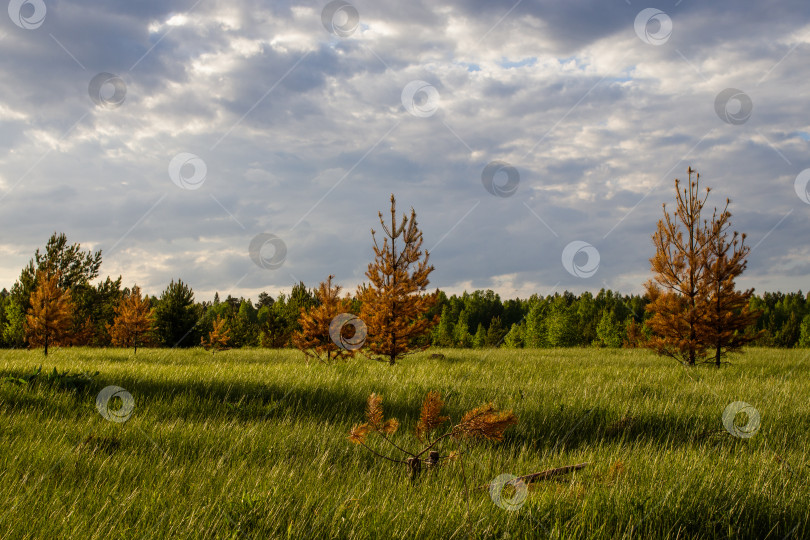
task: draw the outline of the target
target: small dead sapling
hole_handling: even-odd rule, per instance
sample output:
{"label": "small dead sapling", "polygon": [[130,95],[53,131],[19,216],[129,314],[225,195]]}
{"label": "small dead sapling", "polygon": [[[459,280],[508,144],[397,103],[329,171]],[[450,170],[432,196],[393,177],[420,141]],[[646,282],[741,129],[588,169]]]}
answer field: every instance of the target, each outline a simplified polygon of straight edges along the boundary
{"label": "small dead sapling", "polygon": [[[444,404],[441,395],[435,391],[429,391],[423,402],[419,420],[413,433],[420,444],[418,450],[409,450],[394,442],[391,437],[399,429],[399,421],[393,418],[385,420],[382,407],[382,397],[374,392],[369,396],[366,409],[366,422],[352,427],[348,439],[354,443],[361,445],[378,457],[396,463],[405,464],[408,468],[409,477],[413,480],[421,474],[423,462],[427,467],[434,467],[444,459],[452,459],[461,455],[458,451],[454,451],[445,456],[441,456],[437,444],[447,439],[460,443],[464,440],[487,440],[497,442],[502,441],[506,429],[517,423],[517,418],[512,411],[500,411],[491,402],[466,412],[458,423],[440,433],[438,429],[449,421],[450,417],[441,415]],[[394,457],[382,454],[369,446],[366,439],[372,433],[376,433],[392,447],[398,455]]]}

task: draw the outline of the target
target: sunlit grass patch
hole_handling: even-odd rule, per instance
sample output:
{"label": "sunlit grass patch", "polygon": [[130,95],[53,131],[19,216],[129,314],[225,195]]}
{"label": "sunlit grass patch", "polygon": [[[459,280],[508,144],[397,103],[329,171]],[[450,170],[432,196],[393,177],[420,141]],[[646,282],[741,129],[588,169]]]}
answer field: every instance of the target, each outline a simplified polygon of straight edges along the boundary
{"label": "sunlit grass patch", "polygon": [[[689,370],[640,350],[443,350],[444,359],[421,353],[392,366],[359,358],[330,366],[307,364],[297,351],[231,350],[212,355],[200,349],[186,350],[53,349],[46,360],[36,351],[0,351],[0,483],[0,537],[54,537],[393,538],[504,537],[602,538],[627,537],[781,538],[810,536],[809,373],[802,351],[752,349],[720,369],[701,367]],[[384,396],[386,416],[399,418],[402,432],[392,438],[401,445],[412,443],[421,403],[429,389],[442,393],[445,413],[455,419],[487,401],[516,414],[520,422],[506,431],[503,443],[466,446],[462,461],[450,460],[410,481],[404,467],[383,463],[346,439],[352,426],[363,421],[367,397],[373,392]],[[474,489],[505,473],[516,476],[587,461],[587,468],[529,485],[525,500],[512,512],[495,505],[487,490]],[[96,395],[111,384],[130,392],[136,407],[125,423],[106,421],[96,409]],[[747,402],[758,410],[762,422],[748,440],[730,435],[721,422],[724,409],[734,401]],[[22,378],[42,365],[42,373],[99,374],[78,388],[37,379],[25,384],[4,378]]]}

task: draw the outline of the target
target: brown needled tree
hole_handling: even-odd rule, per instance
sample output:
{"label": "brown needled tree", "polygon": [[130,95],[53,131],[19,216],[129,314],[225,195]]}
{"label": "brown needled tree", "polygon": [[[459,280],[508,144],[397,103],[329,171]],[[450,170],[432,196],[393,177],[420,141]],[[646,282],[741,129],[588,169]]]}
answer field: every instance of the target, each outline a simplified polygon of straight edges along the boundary
{"label": "brown needled tree", "polygon": [[742,292],[735,289],[735,279],[745,270],[750,249],[744,244],[745,236],[735,231],[729,240],[730,217],[728,198],[722,211],[714,210],[711,221],[701,220],[701,213],[710,190],[701,198],[699,188],[699,174],[689,167],[689,188],[681,190],[676,178],[677,209],[671,216],[664,205],[665,219],[659,221],[657,230],[653,237],[657,254],[650,260],[655,277],[645,285],[651,301],[646,309],[654,314],[648,323],[654,334],[646,344],[661,353],[692,366],[712,350],[717,367],[725,354],[738,351],[746,344],[760,336],[744,332],[747,328],[755,323],[761,313],[749,311],[749,302],[754,289]]}
{"label": "brown needled tree", "polygon": [[72,323],[74,309],[68,292],[58,288],[59,272],[54,272],[49,275],[43,271],[36,271],[36,287],[31,294],[30,301],[31,306],[28,310],[25,325],[25,332],[26,338],[31,346],[44,346],[44,355],[47,356],[49,346],[57,345],[68,337],[68,331]]}
{"label": "brown needled tree", "polygon": [[706,315],[706,300],[708,296],[705,259],[707,246],[712,242],[711,230],[706,222],[701,223],[701,212],[711,189],[706,189],[705,196],[701,196],[699,186],[699,175],[689,166],[688,171],[688,187],[681,190],[679,179],[675,180],[676,196],[676,209],[670,216],[664,203],[664,219],[658,222],[657,230],[652,237],[657,253],[650,260],[655,277],[644,285],[651,301],[645,308],[654,314],[648,323],[654,334],[646,344],[660,354],[669,356],[689,365],[693,365],[705,355],[706,345],[700,338],[700,329]]}
{"label": "brown needled tree", "polygon": [[88,316],[81,324],[77,319],[78,314],[74,311],[73,323],[71,328],[68,330],[68,334],[61,344],[71,346],[87,346],[92,344],[96,335],[96,331],[91,318]]}
{"label": "brown needled tree", "polygon": [[[360,288],[358,296],[362,302],[361,317],[368,327],[367,349],[373,354],[386,357],[391,365],[395,364],[397,359],[414,350],[425,350],[429,345],[426,339],[424,344],[417,346],[417,339],[426,335],[434,324],[438,324],[438,317],[429,320],[425,315],[437,300],[437,294],[422,294],[429,283],[428,276],[435,268],[428,264],[429,253],[421,251],[422,233],[418,228],[415,212],[412,207],[410,218],[404,214],[397,225],[395,196],[391,194],[391,225],[386,225],[382,213],[378,213],[385,236],[382,246],[378,244],[375,231],[371,230],[374,243],[375,261],[369,264],[366,274],[371,284]],[[401,238],[403,245],[398,247],[397,240]]]}
{"label": "brown needled tree", "polygon": [[746,328],[755,324],[762,312],[750,310],[749,301],[755,289],[736,291],[735,280],[746,269],[747,263],[746,259],[750,249],[745,243],[746,235],[734,231],[729,241],[728,236],[731,214],[728,210],[729,200],[727,199],[725,208],[719,215],[715,209],[712,221],[711,240],[708,244],[703,263],[705,276],[709,282],[709,297],[706,306],[705,319],[698,336],[714,353],[714,362],[718,368],[721,364],[721,358],[728,353],[739,351],[744,345],[760,337],[758,333],[751,334],[745,332]]}
{"label": "brown needled tree", "polygon": [[218,315],[212,323],[212,330],[209,332],[207,340],[205,338],[201,338],[201,343],[206,350],[212,350],[212,356],[219,350],[225,349],[230,339],[230,331],[226,326],[226,320]]}
{"label": "brown needled tree", "polygon": [[148,299],[142,299],[140,289],[136,284],[128,295],[124,297],[114,311],[115,315],[112,325],[105,325],[110,335],[113,345],[125,347],[133,346],[135,354],[139,345],[147,345],[150,341],[149,335],[154,325],[154,310],[150,309]]}
{"label": "brown needled tree", "polygon": [[[302,329],[293,335],[293,344],[306,355],[325,363],[345,357],[353,357],[356,349],[352,346],[346,347],[336,343],[330,334],[330,326],[337,315],[351,312],[351,301],[347,298],[339,298],[342,287],[332,284],[333,275],[329,275],[326,282],[321,282],[315,294],[321,304],[309,309],[301,308],[299,323]],[[350,323],[339,328],[341,344],[344,337],[352,338],[342,334],[352,327]]]}
{"label": "brown needled tree", "polygon": [[[442,458],[437,446],[444,440],[452,439],[459,443],[464,440],[502,442],[505,430],[518,422],[517,418],[511,410],[503,411],[489,403],[466,412],[460,422],[441,433],[440,429],[451,417],[441,415],[444,403],[440,394],[430,390],[423,403],[419,421],[414,432],[420,444],[418,449],[410,450],[394,442],[391,438],[400,426],[398,419],[384,419],[382,404],[382,397],[374,393],[369,396],[366,409],[366,423],[352,426],[348,438],[351,442],[361,445],[378,457],[397,463],[406,464],[411,480],[415,480],[422,470],[422,463],[432,467],[438,465],[441,460],[452,459],[461,456],[457,450]],[[397,458],[380,453],[368,444],[367,437],[375,432],[398,452]]]}

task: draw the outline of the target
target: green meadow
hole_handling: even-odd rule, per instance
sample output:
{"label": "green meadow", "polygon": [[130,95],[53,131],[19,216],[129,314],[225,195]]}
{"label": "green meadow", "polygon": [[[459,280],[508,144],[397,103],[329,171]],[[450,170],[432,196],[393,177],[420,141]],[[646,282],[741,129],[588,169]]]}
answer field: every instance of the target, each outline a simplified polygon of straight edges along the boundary
{"label": "green meadow", "polygon": [[[750,349],[720,369],[704,366],[688,369],[644,350],[554,349],[435,350],[410,356],[393,366],[361,358],[333,365],[307,364],[299,351],[244,349],[211,354],[202,350],[61,348],[44,357],[41,351],[0,351],[0,538],[657,538],[810,538],[810,350]],[[431,389],[445,396],[445,411],[456,421],[469,409],[488,402],[514,411],[519,420],[501,442],[458,446],[448,438],[439,448],[443,455],[460,450],[460,457],[442,462],[411,481],[404,466],[380,459],[346,439],[351,426],[364,421],[365,401],[372,391],[382,395],[386,416],[400,419],[393,443],[416,448],[413,432],[424,396]],[[488,489],[475,489],[503,474],[521,475],[577,463],[590,464],[581,470],[530,484],[525,492],[507,486],[500,496],[515,503],[512,510],[496,505]],[[96,409],[96,395],[110,384],[127,390],[135,405],[126,422],[106,420]],[[760,415],[759,426],[741,412],[736,425],[748,424],[750,437],[734,436],[722,423],[725,408],[738,400],[752,405]],[[367,439],[373,450],[390,455],[392,447],[373,434]],[[95,377],[70,378],[83,371]],[[26,380],[41,365],[40,376]]]}

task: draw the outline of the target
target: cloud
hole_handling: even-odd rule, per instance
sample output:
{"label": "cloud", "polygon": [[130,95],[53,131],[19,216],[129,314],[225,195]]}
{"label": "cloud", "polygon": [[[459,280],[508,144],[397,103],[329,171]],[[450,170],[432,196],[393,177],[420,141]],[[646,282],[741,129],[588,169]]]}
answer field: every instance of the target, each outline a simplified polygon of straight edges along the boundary
{"label": "cloud", "polygon": [[[810,207],[796,196],[792,182],[806,164],[810,126],[803,97],[810,91],[805,60],[810,48],[809,6],[796,0],[765,7],[752,1],[731,4],[671,3],[659,7],[672,19],[673,33],[661,46],[644,43],[633,29],[639,6],[592,1],[355,3],[361,23],[345,38],[328,32],[321,20],[321,4],[234,2],[133,3],[114,7],[79,1],[51,3],[41,27],[25,31],[6,17],[0,25],[0,96],[0,282],[10,287],[25,262],[54,230],[106,252],[102,270],[157,295],[173,277],[185,280],[205,299],[217,290],[255,298],[261,290],[277,293],[300,279],[313,286],[331,274],[350,291],[359,283],[372,256],[370,231],[395,192],[402,212],[414,206],[436,269],[430,285],[459,292],[465,288],[492,288],[506,296],[608,287],[636,293],[649,276],[650,238],[664,203],[673,203],[673,183],[692,164],[712,191],[710,206],[732,199],[733,228],[747,233],[753,249],[744,286],[787,290],[801,287],[810,262],[800,242],[810,223]],[[278,235],[289,249],[282,268],[260,270],[247,254],[251,239],[262,232]],[[561,263],[562,249],[572,241],[585,241],[599,251],[600,265],[591,278],[572,276]],[[180,152],[199,156],[208,171],[198,190],[184,190],[169,179],[169,162]],[[521,178],[514,194],[503,199],[488,192],[480,179],[485,166],[495,160],[514,166]],[[727,88],[741,89],[754,104],[749,119],[738,126],[723,121],[714,108],[717,95]],[[89,94],[90,80],[102,71],[120,77],[126,92],[120,107],[97,106]],[[402,104],[402,89],[416,79],[431,85],[439,99],[435,112],[419,118]]]}

